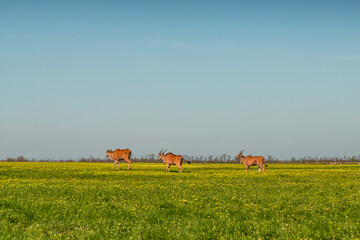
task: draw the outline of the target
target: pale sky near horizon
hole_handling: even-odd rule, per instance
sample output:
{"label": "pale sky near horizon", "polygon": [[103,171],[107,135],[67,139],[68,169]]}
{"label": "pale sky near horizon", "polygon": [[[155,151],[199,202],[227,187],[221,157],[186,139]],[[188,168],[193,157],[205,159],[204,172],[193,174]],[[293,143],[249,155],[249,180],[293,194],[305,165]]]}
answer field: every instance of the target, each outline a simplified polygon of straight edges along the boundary
{"label": "pale sky near horizon", "polygon": [[360,1],[16,1],[0,1],[0,159],[21,156],[39,159],[74,159],[91,156],[104,158],[106,149],[130,148],[135,156],[156,153],[163,147],[174,153],[197,156],[219,155],[224,153],[234,156],[244,148],[246,154],[271,156],[281,159],[308,156],[346,156],[360,155],[360,13]]}

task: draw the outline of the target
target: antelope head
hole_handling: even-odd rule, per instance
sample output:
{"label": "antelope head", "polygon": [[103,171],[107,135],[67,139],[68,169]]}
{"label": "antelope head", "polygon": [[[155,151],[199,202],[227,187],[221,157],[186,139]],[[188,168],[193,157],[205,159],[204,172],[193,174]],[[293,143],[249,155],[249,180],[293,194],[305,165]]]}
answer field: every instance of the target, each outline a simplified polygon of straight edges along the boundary
{"label": "antelope head", "polygon": [[245,157],[241,154],[243,154],[244,150],[240,151],[240,152],[236,157],[235,159],[238,160],[240,159],[240,162],[242,162],[242,159]]}
{"label": "antelope head", "polygon": [[158,155],[158,161],[161,161],[164,156],[166,151],[167,151],[167,148],[164,152],[162,148]]}
{"label": "antelope head", "polygon": [[106,157],[109,157],[110,155],[111,152],[112,154],[112,149],[108,149],[106,152]]}

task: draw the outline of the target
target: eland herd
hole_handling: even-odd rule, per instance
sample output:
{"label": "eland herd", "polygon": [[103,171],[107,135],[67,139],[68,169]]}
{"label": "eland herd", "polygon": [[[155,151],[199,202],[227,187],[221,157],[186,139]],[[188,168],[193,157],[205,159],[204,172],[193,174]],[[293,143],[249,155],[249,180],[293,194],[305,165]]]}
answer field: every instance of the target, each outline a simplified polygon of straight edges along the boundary
{"label": "eland herd", "polygon": [[[191,163],[185,159],[180,155],[176,155],[170,152],[165,154],[166,150],[161,149],[158,155],[158,161],[163,161],[163,164],[167,164],[166,172],[169,171],[170,173],[170,166],[175,165],[179,168],[179,172],[183,173],[182,172],[182,163],[186,161],[189,165]],[[115,167],[115,165],[118,165],[118,169],[120,169],[119,165],[119,161],[122,160],[126,161],[128,164],[128,170],[132,169],[131,168],[131,149],[117,149],[113,151],[110,149],[106,151],[106,157],[113,161],[114,161],[113,170]],[[268,165],[264,165],[264,156],[243,156],[244,149],[234,158],[241,161],[239,162],[244,164],[246,168],[246,173],[250,166],[258,165],[259,171],[260,173],[261,171],[265,172],[265,168]]]}

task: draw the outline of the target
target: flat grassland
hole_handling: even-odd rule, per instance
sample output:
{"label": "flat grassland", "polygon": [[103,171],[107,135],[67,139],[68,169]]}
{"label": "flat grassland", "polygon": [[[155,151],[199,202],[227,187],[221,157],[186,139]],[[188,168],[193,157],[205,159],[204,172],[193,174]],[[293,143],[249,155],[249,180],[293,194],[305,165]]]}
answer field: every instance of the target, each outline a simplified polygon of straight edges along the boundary
{"label": "flat grassland", "polygon": [[360,237],[360,166],[356,165],[308,165],[270,164],[265,173],[257,173],[257,167],[251,167],[247,174],[244,170],[244,166],[237,164],[183,164],[183,174],[177,173],[177,166],[172,166],[172,172],[166,172],[163,164],[134,163],[131,171],[126,171],[127,163],[120,163],[121,170],[112,170],[112,163],[36,163],[0,162],[0,239],[223,239],[355,239]]}

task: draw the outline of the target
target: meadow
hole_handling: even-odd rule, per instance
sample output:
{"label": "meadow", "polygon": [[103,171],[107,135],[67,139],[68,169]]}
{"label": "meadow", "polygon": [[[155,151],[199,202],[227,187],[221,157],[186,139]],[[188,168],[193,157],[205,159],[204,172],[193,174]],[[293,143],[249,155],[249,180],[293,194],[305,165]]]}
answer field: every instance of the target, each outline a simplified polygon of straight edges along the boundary
{"label": "meadow", "polygon": [[316,165],[270,164],[265,173],[258,173],[257,167],[251,167],[247,174],[243,165],[235,164],[183,164],[183,174],[177,172],[178,168],[172,165],[172,172],[165,172],[165,165],[152,163],[134,163],[130,171],[125,170],[128,164],[120,163],[121,170],[112,169],[112,163],[74,163],[0,162],[0,239],[360,239],[360,165]]}

